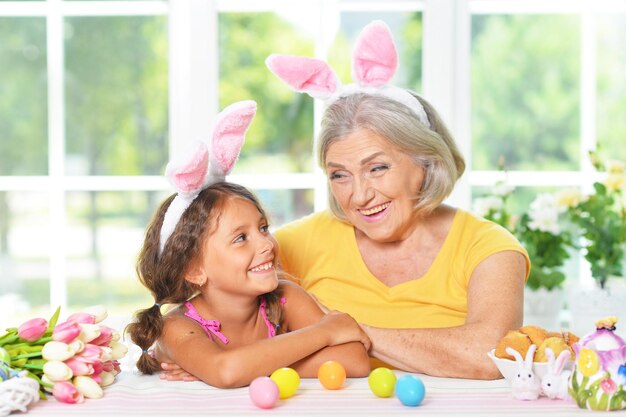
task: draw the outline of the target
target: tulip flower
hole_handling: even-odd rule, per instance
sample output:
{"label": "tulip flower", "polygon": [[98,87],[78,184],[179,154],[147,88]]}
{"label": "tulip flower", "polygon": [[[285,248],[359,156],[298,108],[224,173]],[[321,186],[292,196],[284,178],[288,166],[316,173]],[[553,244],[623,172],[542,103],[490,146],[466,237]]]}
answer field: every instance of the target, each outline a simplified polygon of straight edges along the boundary
{"label": "tulip flower", "polygon": [[74,375],[72,370],[66,363],[59,361],[52,360],[46,362],[43,367],[43,371],[45,376],[52,382],[65,381],[70,380]]}
{"label": "tulip flower", "polygon": [[104,395],[102,387],[112,384],[120,370],[119,360],[126,354],[127,348],[120,340],[120,334],[112,328],[97,324],[107,317],[106,308],[97,306],[82,312],[71,315],[65,322],[58,323],[60,308],[56,310],[48,321],[38,318],[27,321],[19,327],[8,328],[0,337],[0,382],[17,374],[10,369],[23,369],[35,380],[39,383],[40,395],[43,399],[50,393],[60,402],[72,404],[82,402],[87,398],[100,398]]}
{"label": "tulip flower", "polygon": [[74,354],[82,352],[85,348],[85,343],[83,342],[79,339],[76,339],[69,343],[70,349],[71,349],[76,353]]}
{"label": "tulip flower", "polygon": [[52,393],[52,391],[55,381],[50,380],[48,376],[46,374],[42,374],[40,378],[42,382],[41,384],[43,389],[47,392]]}
{"label": "tulip flower", "polygon": [[104,372],[113,372],[114,370],[114,365],[112,360],[108,360],[103,362],[102,363]]}
{"label": "tulip flower", "polygon": [[103,352],[102,348],[98,346],[90,344],[86,344],[84,349],[77,356],[77,358],[85,362],[90,363],[98,362],[102,360]]}
{"label": "tulip flower", "polygon": [[121,371],[120,363],[116,360],[114,362],[113,360],[114,374],[116,375],[120,373]]}
{"label": "tulip flower", "polygon": [[92,375],[90,376],[93,378],[103,372],[104,368],[103,362],[99,361],[96,361],[91,364],[93,367],[94,371]]}
{"label": "tulip flower", "polygon": [[99,374],[100,382],[99,382],[102,387],[105,387],[113,383],[115,379],[115,376],[110,372],[109,372],[104,371]]}
{"label": "tulip flower", "polygon": [[31,342],[35,341],[42,337],[46,331],[48,327],[48,322],[44,319],[40,318],[36,318],[27,321],[22,324],[18,329],[18,335],[26,341]]}
{"label": "tulip flower", "polygon": [[95,324],[91,324],[79,323],[81,331],[78,337],[81,340],[85,343],[88,343],[100,336],[101,331],[99,326]]}
{"label": "tulip flower", "polygon": [[102,355],[101,359],[103,360],[101,361],[109,361],[113,360],[112,353],[112,348],[107,346],[108,347],[101,347]]}
{"label": "tulip flower", "polygon": [[72,380],[75,386],[82,395],[86,398],[96,399],[102,397],[104,393],[101,386],[95,381],[91,378],[87,376],[77,376]]}
{"label": "tulip flower", "polygon": [[92,344],[100,346],[108,346],[111,341],[112,341],[113,333],[113,329],[110,328],[106,326],[100,326],[100,335],[96,338],[89,342]]}
{"label": "tulip flower", "polygon": [[72,321],[78,324],[95,324],[96,320],[96,318],[94,315],[85,313],[74,313],[68,317],[67,321]]}
{"label": "tulip flower", "polygon": [[82,361],[74,357],[69,359],[64,362],[72,371],[74,375],[90,375],[94,373],[94,369],[92,364]]}
{"label": "tulip flower", "polygon": [[113,360],[117,360],[122,358],[127,354],[128,350],[127,346],[122,343],[116,342],[112,342],[110,346],[112,350],[112,351],[111,355]]}
{"label": "tulip flower", "polygon": [[84,397],[82,393],[71,383],[66,381],[55,382],[52,392],[54,396],[58,401],[70,404],[79,403],[84,402]]}
{"label": "tulip flower", "polygon": [[68,344],[75,340],[80,333],[81,329],[77,323],[72,321],[66,321],[66,322],[59,324],[54,328],[52,336],[53,340],[63,342]]}
{"label": "tulip flower", "polygon": [[108,315],[107,311],[105,307],[101,305],[95,305],[97,306],[92,306],[84,309],[83,312],[95,316],[95,323],[99,323],[108,317]]}
{"label": "tulip flower", "polygon": [[60,342],[54,341],[50,341],[43,346],[42,353],[42,357],[48,361],[53,360],[64,361],[74,356],[74,352],[67,343]]}

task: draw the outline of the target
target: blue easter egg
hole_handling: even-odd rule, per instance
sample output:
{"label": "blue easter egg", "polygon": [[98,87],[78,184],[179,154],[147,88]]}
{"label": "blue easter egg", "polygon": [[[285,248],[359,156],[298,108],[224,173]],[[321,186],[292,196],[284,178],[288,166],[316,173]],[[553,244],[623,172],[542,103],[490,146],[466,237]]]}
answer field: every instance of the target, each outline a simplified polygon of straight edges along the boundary
{"label": "blue easter egg", "polygon": [[414,407],[419,405],[423,401],[425,394],[425,387],[421,379],[412,375],[405,375],[398,379],[395,385],[395,393],[396,395],[403,405]]}

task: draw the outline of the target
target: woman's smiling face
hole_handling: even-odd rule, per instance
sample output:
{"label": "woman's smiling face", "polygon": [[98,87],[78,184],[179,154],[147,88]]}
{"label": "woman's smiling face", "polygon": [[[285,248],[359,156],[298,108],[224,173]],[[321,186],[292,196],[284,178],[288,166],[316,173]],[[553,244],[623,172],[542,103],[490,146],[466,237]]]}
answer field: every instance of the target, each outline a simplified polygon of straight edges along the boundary
{"label": "woman's smiling face", "polygon": [[378,242],[392,242],[405,239],[411,231],[417,214],[414,208],[424,179],[424,169],[416,164],[413,159],[381,136],[366,129],[360,129],[341,139],[337,140],[330,145],[326,154],[325,166],[333,195],[346,216],[347,220],[371,239]]}

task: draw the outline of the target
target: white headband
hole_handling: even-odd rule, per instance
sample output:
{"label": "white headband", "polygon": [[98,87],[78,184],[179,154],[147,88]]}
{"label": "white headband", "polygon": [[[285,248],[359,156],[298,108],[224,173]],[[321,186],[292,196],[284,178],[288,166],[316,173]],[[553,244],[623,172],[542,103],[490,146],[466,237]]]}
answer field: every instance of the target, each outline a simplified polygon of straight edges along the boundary
{"label": "white headband", "polygon": [[396,72],[398,64],[397,53],[389,27],[383,21],[373,21],[364,28],[356,42],[353,54],[352,76],[356,83],[347,85],[342,85],[337,75],[327,63],[319,59],[296,56],[273,54],[266,59],[266,65],[275,75],[297,92],[304,92],[315,98],[322,99],[328,106],[340,98],[359,93],[383,96],[403,104],[413,111],[422,124],[430,128],[430,124],[426,113],[422,105],[417,98],[404,89],[387,84]]}
{"label": "white headband", "polygon": [[[193,152],[180,161],[171,161],[167,164],[165,175],[176,190],[177,194],[166,211],[160,233],[159,255],[163,252],[166,242],[172,234],[185,211],[203,189],[217,182],[223,181],[232,170],[242,148],[247,130],[256,113],[256,103],[250,100],[233,103],[224,109],[217,117],[215,121],[210,144],[199,142]],[[209,145],[212,150],[209,155]]]}

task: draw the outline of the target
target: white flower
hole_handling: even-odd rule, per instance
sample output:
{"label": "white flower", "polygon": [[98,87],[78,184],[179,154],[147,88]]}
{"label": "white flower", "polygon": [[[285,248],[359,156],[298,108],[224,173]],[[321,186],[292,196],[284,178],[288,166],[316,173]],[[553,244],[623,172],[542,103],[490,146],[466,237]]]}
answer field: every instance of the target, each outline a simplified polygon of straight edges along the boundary
{"label": "white flower", "polygon": [[113,360],[113,357],[112,348],[107,346],[107,347],[102,346],[101,348],[100,346],[102,353],[101,359],[103,362],[106,361]]}
{"label": "white flower", "polygon": [[83,312],[89,314],[93,315],[95,318],[95,323],[99,323],[108,317],[108,313],[107,312],[106,307],[105,307],[101,305],[94,305],[96,306],[91,306],[84,309]]}
{"label": "white flower", "polygon": [[111,384],[115,381],[115,377],[113,373],[105,371],[104,371],[99,374],[101,379],[100,386],[105,387]]}
{"label": "white flower", "polygon": [[83,351],[85,347],[85,343],[79,339],[77,338],[69,344],[70,349],[72,349],[75,353],[79,353]]}
{"label": "white flower", "polygon": [[53,382],[62,381],[66,381],[72,378],[73,374],[71,368],[62,361],[54,360],[49,360],[44,364],[43,369],[44,375],[49,380]]}
{"label": "white flower", "polygon": [[610,174],[624,174],[626,170],[626,166],[623,161],[612,160],[608,160],[605,165],[606,167],[606,171]]}
{"label": "white flower", "polygon": [[617,191],[623,188],[626,183],[626,175],[622,174],[612,174],[608,175],[604,182],[604,184],[609,191]]}
{"label": "white flower", "polygon": [[41,379],[44,384],[42,384],[42,388],[47,392],[52,393],[54,383],[45,373],[41,375]]}
{"label": "white flower", "polygon": [[558,211],[554,208],[552,209],[545,209],[534,211],[528,215],[531,220],[528,224],[529,228],[546,232],[556,235],[560,234],[560,228],[558,224]]}
{"label": "white flower", "polygon": [[78,339],[84,342],[84,343],[88,343],[98,337],[101,333],[100,326],[96,324],[79,323],[81,330],[80,335],[79,333]]}
{"label": "white flower", "polygon": [[102,387],[94,380],[88,376],[77,376],[72,381],[74,385],[82,395],[86,398],[96,399],[102,397],[104,393]]}
{"label": "white flower", "polygon": [[557,204],[555,196],[551,194],[547,193],[540,193],[530,205],[531,212],[532,211],[556,210],[560,208]]}
{"label": "white flower", "polygon": [[556,193],[556,205],[560,208],[566,209],[578,205],[583,199],[582,193],[577,189],[565,189]]}
{"label": "white flower", "polygon": [[48,361],[64,361],[74,356],[74,351],[66,343],[54,341],[50,341],[45,344],[42,350],[42,357]]}
{"label": "white flower", "polygon": [[474,202],[474,212],[479,216],[484,217],[488,215],[492,211],[498,211],[503,207],[503,203],[501,199],[497,197],[493,196],[486,196],[488,197],[477,198]]}
{"label": "white flower", "polygon": [[506,184],[506,182],[502,181],[497,181],[492,190],[492,194],[496,196],[503,197],[505,197],[511,194],[515,188],[515,187]]}
{"label": "white flower", "polygon": [[118,342],[111,342],[110,347],[112,351],[111,354],[113,360],[117,360],[121,359],[125,356],[128,351],[128,349],[126,345],[122,343]]}

